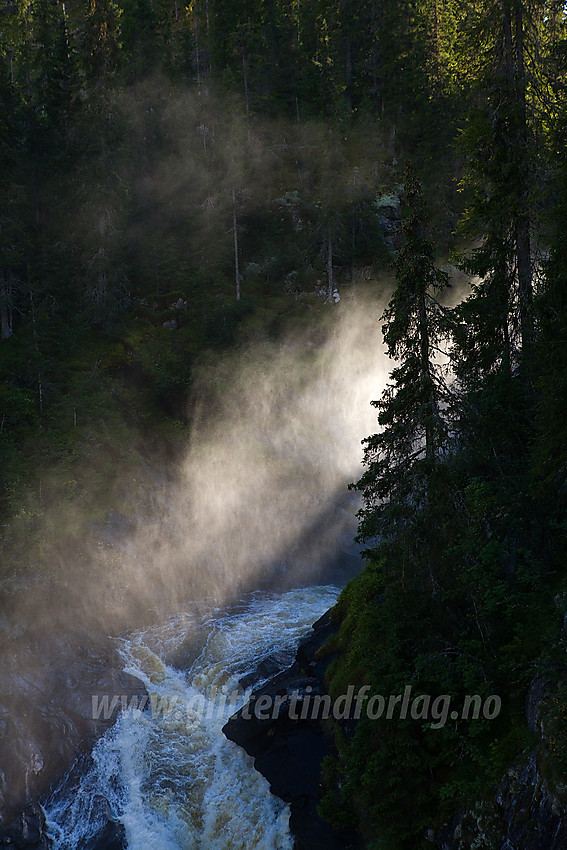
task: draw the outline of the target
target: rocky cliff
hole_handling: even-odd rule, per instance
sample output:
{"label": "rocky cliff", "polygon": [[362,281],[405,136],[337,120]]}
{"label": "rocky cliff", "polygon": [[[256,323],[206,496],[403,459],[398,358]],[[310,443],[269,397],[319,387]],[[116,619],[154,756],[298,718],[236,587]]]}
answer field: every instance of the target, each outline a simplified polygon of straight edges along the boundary
{"label": "rocky cliff", "polygon": [[[291,808],[290,827],[295,837],[295,850],[344,850],[366,846],[361,837],[351,832],[334,830],[319,817],[317,809],[322,794],[321,769],[323,759],[333,749],[329,725],[311,716],[312,712],[304,709],[315,697],[326,693],[325,672],[333,656],[318,659],[317,652],[336,629],[328,612],[313,626],[313,632],[300,645],[293,663],[284,670],[286,659],[282,659],[279,671],[252,692],[249,703],[229,720],[223,730],[227,737],[243,747],[254,759],[255,768],[269,780],[272,792],[289,803]],[[441,828],[428,830],[424,838],[439,850],[563,850],[567,847],[567,810],[559,790],[551,788],[540,767],[539,748],[522,764],[509,770],[492,798],[479,803],[473,808],[458,814]],[[537,717],[542,688],[532,687],[526,705],[527,723],[536,733],[541,730]],[[278,659],[269,659],[257,676],[258,680],[278,668]]]}
{"label": "rocky cliff", "polygon": [[[328,611],[313,627],[313,632],[300,645],[294,662],[254,691],[248,704],[231,718],[223,729],[227,737],[243,747],[254,759],[255,768],[269,781],[272,792],[290,804],[290,828],[295,838],[295,850],[344,850],[361,846],[358,837],[350,832],[334,830],[318,816],[317,808],[321,797],[321,766],[332,745],[321,711],[315,713],[311,710],[314,698],[325,694],[324,675],[331,658],[317,659],[317,652],[327,640],[334,629]],[[258,678],[264,671],[258,670]],[[272,666],[269,660],[267,670]]]}

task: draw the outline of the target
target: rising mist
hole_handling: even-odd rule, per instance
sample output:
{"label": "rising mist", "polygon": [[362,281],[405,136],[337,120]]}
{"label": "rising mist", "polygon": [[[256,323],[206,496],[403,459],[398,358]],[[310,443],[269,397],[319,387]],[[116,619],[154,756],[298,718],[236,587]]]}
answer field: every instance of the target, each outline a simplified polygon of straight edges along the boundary
{"label": "rising mist", "polygon": [[139,471],[139,481],[129,481],[129,519],[118,533],[109,535],[102,525],[94,551],[90,547],[88,569],[83,571],[84,583],[73,595],[82,612],[101,623],[142,619],[182,608],[184,602],[211,596],[220,602],[241,590],[269,586],[289,587],[318,581],[348,549],[356,529],[356,503],[346,486],[360,475],[361,440],[376,429],[375,414],[369,402],[380,395],[388,370],[379,335],[380,304],[350,302],[328,307],[328,320],[278,343],[259,341],[222,358],[203,358],[195,372],[191,436],[186,451],[166,468],[149,466]]}

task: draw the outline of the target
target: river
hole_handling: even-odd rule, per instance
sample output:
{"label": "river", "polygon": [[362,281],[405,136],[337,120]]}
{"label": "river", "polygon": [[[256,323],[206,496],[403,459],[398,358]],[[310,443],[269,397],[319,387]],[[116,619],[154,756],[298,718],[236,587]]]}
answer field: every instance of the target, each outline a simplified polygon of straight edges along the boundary
{"label": "river", "polygon": [[89,758],[80,760],[45,804],[49,833],[57,850],[87,850],[94,847],[109,819],[123,825],[128,850],[194,850],[219,850],[255,848],[262,850],[292,850],[293,840],[288,827],[289,807],[271,794],[266,780],[254,770],[251,758],[222,734],[222,726],[247,698],[239,680],[255,671],[259,663],[276,652],[292,654],[299,640],[335,601],[339,590],[332,585],[294,589],[281,593],[251,593],[226,609],[201,604],[171,617],[167,622],[119,639],[126,670],[140,678],[147,686],[149,705],[129,704],[120,712],[116,724],[99,740]]}
{"label": "river", "polygon": [[362,438],[373,431],[376,415],[368,401],[378,396],[388,366],[377,334],[377,305],[342,305],[325,333],[299,335],[282,345],[264,345],[246,350],[195,377],[197,391],[187,458],[177,466],[176,486],[153,498],[159,508],[153,522],[138,522],[138,531],[122,545],[121,575],[115,563],[100,570],[99,597],[109,574],[120,580],[121,592],[90,600],[91,608],[100,608],[102,623],[108,605],[125,603],[128,611],[155,606],[157,625],[118,638],[126,670],[144,681],[150,697],[150,708],[136,705],[119,712],[118,722],[99,740],[89,758],[83,757],[45,804],[50,834],[57,850],[107,849],[96,839],[109,820],[117,823],[130,850],[182,848],[260,848],[278,850],[292,847],[288,807],[273,795],[247,755],[222,735],[222,725],[247,699],[238,682],[274,652],[291,652],[312,625],[336,600],[339,590],[361,565],[354,543],[356,503],[346,485],[359,476]]}

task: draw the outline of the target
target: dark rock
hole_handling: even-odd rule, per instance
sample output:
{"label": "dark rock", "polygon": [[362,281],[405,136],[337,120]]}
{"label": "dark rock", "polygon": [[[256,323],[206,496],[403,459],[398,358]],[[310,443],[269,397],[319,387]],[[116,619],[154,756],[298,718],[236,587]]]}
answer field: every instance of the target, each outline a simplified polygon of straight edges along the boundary
{"label": "dark rock", "polygon": [[321,819],[317,811],[322,792],[321,769],[323,759],[330,751],[330,742],[325,732],[320,710],[314,712],[312,698],[325,695],[324,675],[331,658],[319,659],[317,653],[336,628],[327,613],[315,624],[313,633],[302,642],[296,654],[295,662],[287,669],[279,672],[263,686],[255,689],[247,705],[229,719],[223,730],[226,736],[244,748],[255,760],[255,767],[269,781],[272,792],[291,805],[290,828],[295,838],[295,850],[343,850],[360,846],[357,836],[348,832],[335,830]]}
{"label": "dark rock", "polygon": [[316,677],[323,684],[326,670],[336,653],[325,655],[324,659],[318,659],[317,654],[327,641],[337,631],[336,627],[331,620],[331,612],[329,610],[313,625],[313,634],[306,637],[300,644],[297,653],[297,663],[302,671],[309,675]]}
{"label": "dark rock", "polygon": [[41,808],[36,804],[28,804],[23,810],[9,825],[0,828],[0,847],[23,848],[29,848],[35,850],[48,850],[50,843],[45,833],[45,819]]}
{"label": "dark rock", "polygon": [[[305,698],[321,693],[321,683],[316,679],[299,675],[292,667],[293,672],[280,674],[259,690],[254,692],[246,706],[230,718],[223,730],[227,737],[240,745],[253,757],[258,758],[277,747],[282,737],[293,734],[300,728],[310,728],[314,721],[300,718]],[[263,699],[267,705],[261,704]]]}
{"label": "dark rock", "polygon": [[460,814],[436,834],[435,844],[441,850],[471,850],[479,846],[501,850],[564,850],[567,846],[567,810],[552,793],[539,772],[536,755],[532,754],[523,768],[510,771],[502,783],[494,799],[479,804],[473,809]]}
{"label": "dark rock", "polygon": [[256,769],[269,780],[272,792],[287,802],[292,802],[298,798],[310,797],[315,800],[319,798],[321,765],[323,758],[330,752],[327,742],[316,728],[310,729],[301,724],[296,730],[284,736],[278,734],[273,746],[255,760]]}
{"label": "dark rock", "polygon": [[244,690],[246,690],[256,684],[275,676],[292,665],[295,659],[295,653],[288,651],[280,651],[272,654],[263,660],[251,671],[240,678],[239,683]]}
{"label": "dark rock", "polygon": [[380,197],[376,205],[379,227],[382,233],[385,245],[391,250],[398,250],[401,245],[401,203],[399,198],[395,195],[389,195]]}
{"label": "dark rock", "polygon": [[108,821],[105,827],[97,837],[90,850],[123,850],[127,847],[126,838],[126,832],[123,824],[112,821]]}
{"label": "dark rock", "polygon": [[504,784],[496,799],[499,815],[504,824],[504,837],[512,846],[528,850],[538,850],[542,848],[549,850],[564,850],[567,846],[567,821],[565,807],[558,804],[558,800],[551,793],[546,781],[540,775],[535,755],[532,755],[523,769],[516,775],[512,774]]}
{"label": "dark rock", "polygon": [[398,198],[392,198],[391,203],[381,203],[379,207],[380,217],[387,221],[396,223],[400,221],[401,217],[401,206]]}
{"label": "dark rock", "polygon": [[526,699],[525,712],[527,724],[529,729],[534,732],[539,731],[539,706],[545,695],[547,681],[546,683],[545,677],[535,676],[531,682]]}
{"label": "dark rock", "polygon": [[196,625],[181,643],[164,656],[165,662],[176,669],[185,671],[190,669],[202,650],[203,641],[206,636]]}
{"label": "dark rock", "polygon": [[347,850],[347,848],[355,848],[359,846],[353,837],[344,832],[338,832],[319,817],[317,810],[317,801],[311,797],[304,797],[294,803],[291,808],[290,823],[290,830],[295,837],[294,850]]}

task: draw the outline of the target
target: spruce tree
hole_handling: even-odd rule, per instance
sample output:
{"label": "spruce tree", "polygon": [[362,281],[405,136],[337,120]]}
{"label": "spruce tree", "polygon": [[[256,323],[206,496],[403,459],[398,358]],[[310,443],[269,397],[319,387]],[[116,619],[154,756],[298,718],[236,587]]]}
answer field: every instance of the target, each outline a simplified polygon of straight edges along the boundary
{"label": "spruce tree", "polygon": [[[405,183],[405,203],[408,211],[403,224],[405,241],[396,260],[396,288],[383,317],[383,332],[388,354],[396,363],[381,399],[372,403],[378,411],[379,432],[364,440],[364,463],[367,469],[354,487],[363,493],[364,506],[360,513],[359,540],[376,542],[381,539],[402,546],[412,535],[429,567],[427,571],[435,589],[433,531],[430,521],[434,503],[440,462],[448,445],[448,426],[444,412],[447,390],[435,355],[442,338],[442,312],[434,295],[449,285],[447,275],[435,266],[433,245],[425,236],[425,219],[420,182],[409,168]],[[412,554],[406,551],[402,556],[405,562]]]}
{"label": "spruce tree", "polygon": [[470,199],[462,225],[466,238],[483,240],[468,262],[468,270],[480,279],[463,309],[461,317],[468,326],[466,335],[456,335],[457,353],[462,362],[461,371],[466,380],[477,380],[491,373],[514,373],[519,366],[528,371],[534,340],[533,290],[534,286],[534,235],[537,239],[538,211],[543,201],[537,177],[543,174],[542,106],[554,109],[547,79],[552,43],[558,37],[549,33],[549,5],[541,2],[528,4],[522,0],[482,0],[463,21],[462,43],[469,45],[467,59],[471,70],[467,72],[470,101],[466,126],[462,137],[463,147],[468,159],[464,183]]}

